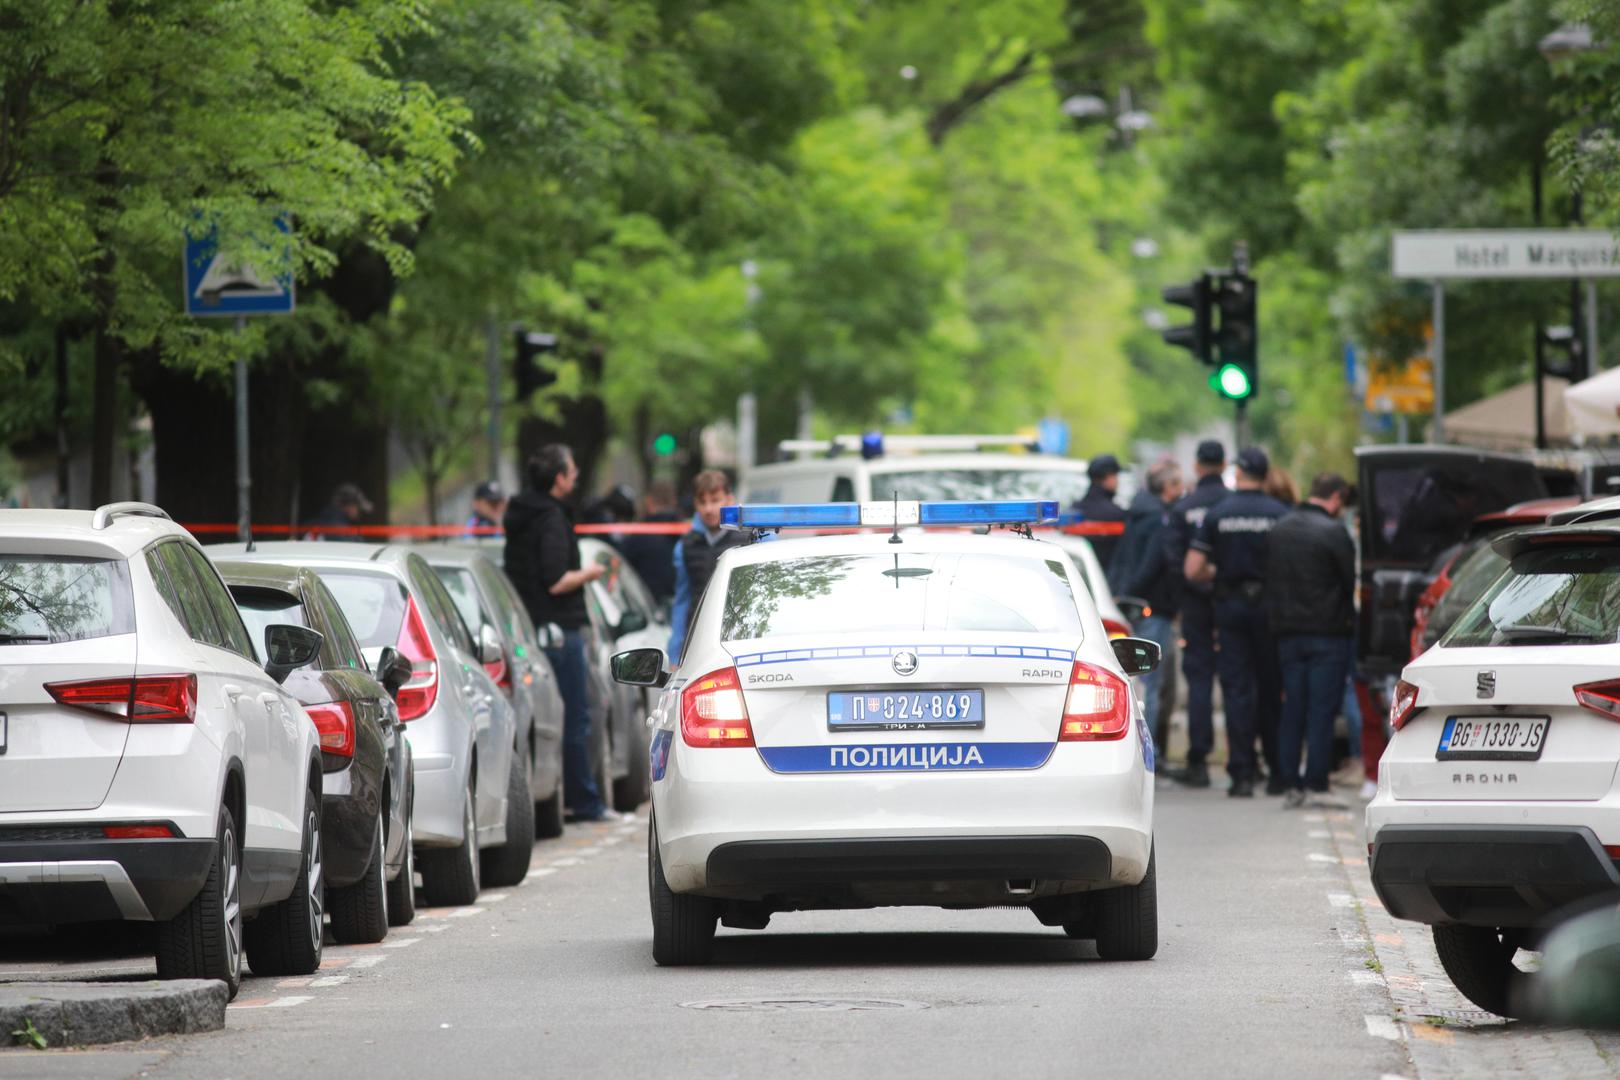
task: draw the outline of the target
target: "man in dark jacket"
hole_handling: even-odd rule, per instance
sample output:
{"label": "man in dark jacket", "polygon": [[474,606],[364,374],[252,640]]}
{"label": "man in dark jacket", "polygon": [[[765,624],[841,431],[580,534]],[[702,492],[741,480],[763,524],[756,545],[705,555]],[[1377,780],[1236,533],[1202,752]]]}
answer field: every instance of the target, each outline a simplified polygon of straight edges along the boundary
{"label": "man in dark jacket", "polygon": [[[647,534],[635,533],[625,537],[619,546],[626,559],[636,571],[660,605],[672,602],[675,590],[674,550],[680,539],[678,535]],[[674,484],[661,478],[650,485],[643,499],[644,514],[640,522],[652,524],[668,524],[678,522]]]}
{"label": "man in dark jacket", "polygon": [[729,478],[720,470],[707,470],[695,476],[693,493],[695,512],[691,529],[676,547],[673,555],[676,589],[671,621],[673,630],[669,650],[672,663],[679,663],[697,605],[709,583],[720,555],[726,550],[747,543],[746,537],[738,530],[720,529],[721,510],[735,501]]}
{"label": "man in dark jacket", "polygon": [[[1171,574],[1166,561],[1162,532],[1167,522],[1169,505],[1179,498],[1183,488],[1180,469],[1168,459],[1148,468],[1145,489],[1133,500],[1110,580],[1125,595],[1144,601],[1146,606],[1132,624],[1134,635],[1154,641],[1166,650],[1173,638],[1180,573]],[[1153,726],[1158,761],[1164,761],[1168,732],[1160,729],[1160,668],[1141,676],[1144,693],[1145,715]]]}
{"label": "man in dark jacket", "polygon": [[1265,576],[1269,533],[1289,509],[1262,491],[1270,460],[1259,447],[1247,447],[1238,454],[1236,490],[1210,510],[1193,540],[1183,566],[1188,581],[1213,583],[1215,622],[1219,643],[1217,666],[1223,695],[1228,744],[1229,796],[1252,797],[1258,770],[1254,744],[1258,733],[1273,778],[1267,794],[1285,794],[1276,776],[1276,702],[1280,694],[1275,648],[1265,608]]}
{"label": "man in dark jacket", "polygon": [[[1125,523],[1126,513],[1115,502],[1121,465],[1113,454],[1102,454],[1091,459],[1088,468],[1090,486],[1086,494],[1075,506],[1083,523]],[[1112,562],[1120,541],[1120,535],[1092,535],[1088,538],[1106,575],[1111,574]]]}
{"label": "man in dark jacket", "polygon": [[[1274,527],[1269,536],[1266,575],[1266,604],[1279,658],[1284,695],[1279,736],[1279,762],[1289,808],[1304,805],[1306,790],[1323,795],[1329,790],[1333,721],[1342,698],[1355,623],[1355,551],[1350,536],[1338,521],[1349,493],[1349,484],[1338,474],[1322,473],[1312,481],[1308,501],[1295,508]],[[1301,743],[1309,744],[1303,781],[1300,774]]]}
{"label": "man in dark jacket", "polygon": [[1210,784],[1206,761],[1214,742],[1213,689],[1216,672],[1214,612],[1210,585],[1186,582],[1181,572],[1192,540],[1208,512],[1231,493],[1224,483],[1225,451],[1218,440],[1204,440],[1196,449],[1194,472],[1197,478],[1193,490],[1173,504],[1163,535],[1166,563],[1174,581],[1172,589],[1178,596],[1183,646],[1182,667],[1187,686],[1189,749],[1185,768],[1169,776],[1190,787],[1207,788]]}
{"label": "man in dark jacket", "polygon": [[591,765],[587,659],[583,634],[588,620],[583,589],[605,573],[600,563],[583,569],[571,511],[565,501],[573,492],[579,474],[570,449],[558,443],[544,446],[526,465],[526,488],[508,503],[504,524],[506,536],[504,566],[536,625],[554,623],[564,631],[563,644],[545,651],[556,676],[564,707],[564,746],[565,802],[576,821],[595,821],[614,816],[607,807],[595,781]]}

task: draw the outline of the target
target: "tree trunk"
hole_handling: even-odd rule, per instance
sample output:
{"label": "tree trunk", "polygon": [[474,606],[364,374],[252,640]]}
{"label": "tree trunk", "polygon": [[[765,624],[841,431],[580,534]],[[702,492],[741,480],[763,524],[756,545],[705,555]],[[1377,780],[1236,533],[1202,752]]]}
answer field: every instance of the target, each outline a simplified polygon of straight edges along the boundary
{"label": "tree trunk", "polygon": [[118,380],[121,345],[104,323],[96,329],[94,344],[94,364],[92,402],[92,445],[91,449],[90,506],[100,506],[113,500],[113,462],[116,443],[123,426],[118,415]]}

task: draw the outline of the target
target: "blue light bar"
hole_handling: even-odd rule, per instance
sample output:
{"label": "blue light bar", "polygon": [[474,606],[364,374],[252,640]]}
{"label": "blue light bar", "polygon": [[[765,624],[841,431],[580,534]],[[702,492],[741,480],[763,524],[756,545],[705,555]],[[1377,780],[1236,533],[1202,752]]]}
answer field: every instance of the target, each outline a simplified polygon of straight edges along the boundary
{"label": "blue light bar", "polygon": [[861,524],[861,506],[856,503],[828,503],[824,504],[748,504],[722,507],[721,522],[722,527],[775,529],[780,528],[821,528],[856,527]]}
{"label": "blue light bar", "polygon": [[1058,502],[1052,501],[1019,500],[997,501],[919,502],[890,500],[865,503],[783,504],[746,504],[722,508],[722,527],[760,529],[937,526],[966,526],[1004,524],[1037,524],[1058,519]]}
{"label": "blue light bar", "polygon": [[1014,500],[1001,501],[924,502],[920,504],[920,525],[1038,524],[1058,518],[1058,503],[1053,501]]}

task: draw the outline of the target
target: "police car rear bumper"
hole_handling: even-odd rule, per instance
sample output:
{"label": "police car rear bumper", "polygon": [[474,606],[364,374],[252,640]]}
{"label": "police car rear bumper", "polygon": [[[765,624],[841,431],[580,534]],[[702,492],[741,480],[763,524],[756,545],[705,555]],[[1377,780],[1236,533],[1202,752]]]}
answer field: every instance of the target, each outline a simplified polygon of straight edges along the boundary
{"label": "police car rear bumper", "polygon": [[728,842],[712,850],[707,861],[706,880],[710,888],[744,887],[768,890],[794,887],[898,882],[1042,880],[1109,882],[1113,857],[1106,844],[1093,837],[1080,836],[874,837],[818,840],[773,840]]}
{"label": "police car rear bumper", "polygon": [[[1111,744],[1060,744],[1041,769],[977,770],[946,773],[774,774],[755,753],[739,749],[695,751],[680,745],[670,757],[668,775],[654,785],[654,810],[662,866],[671,890],[740,898],[755,897],[793,885],[1030,879],[1065,889],[1137,884],[1145,874],[1152,842],[1153,786],[1134,738]],[[808,865],[787,865],[792,852],[802,853]]]}

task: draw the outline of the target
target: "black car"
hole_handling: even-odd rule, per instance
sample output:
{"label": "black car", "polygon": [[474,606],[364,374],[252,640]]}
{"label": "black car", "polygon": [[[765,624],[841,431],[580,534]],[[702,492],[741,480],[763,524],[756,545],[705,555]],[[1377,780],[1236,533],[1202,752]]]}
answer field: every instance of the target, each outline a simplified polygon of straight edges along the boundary
{"label": "black car", "polygon": [[409,669],[386,649],[376,677],[368,670],[360,648],[335,598],[312,570],[272,564],[222,561],[217,565],[256,641],[270,624],[298,624],[318,631],[324,639],[316,661],[289,674],[284,687],[305,707],[320,735],[323,769],[322,854],[332,932],[339,943],[381,942],[390,926],[406,925],[414,919],[414,867],[410,818],[414,778],[411,750],[393,698]]}

